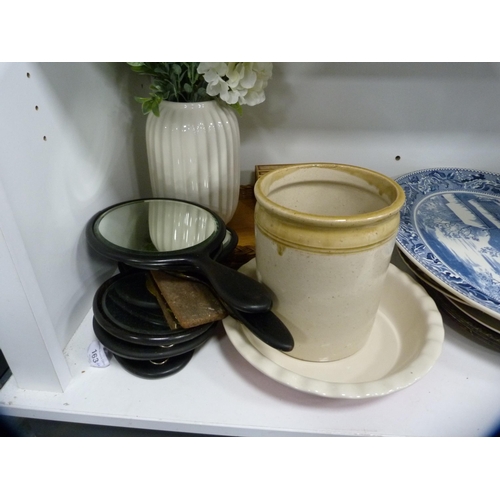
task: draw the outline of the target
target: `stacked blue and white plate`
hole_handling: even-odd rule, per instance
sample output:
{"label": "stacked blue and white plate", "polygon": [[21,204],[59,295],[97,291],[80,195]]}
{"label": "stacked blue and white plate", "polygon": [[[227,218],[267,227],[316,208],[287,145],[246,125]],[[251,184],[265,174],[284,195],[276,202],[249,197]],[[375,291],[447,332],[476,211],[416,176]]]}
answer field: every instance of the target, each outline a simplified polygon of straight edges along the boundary
{"label": "stacked blue and white plate", "polygon": [[406,201],[401,213],[401,224],[397,239],[397,246],[403,260],[422,283],[431,290],[434,298],[478,340],[490,347],[500,350],[500,173],[456,168],[441,168],[416,171],[402,176],[396,179],[406,192]]}

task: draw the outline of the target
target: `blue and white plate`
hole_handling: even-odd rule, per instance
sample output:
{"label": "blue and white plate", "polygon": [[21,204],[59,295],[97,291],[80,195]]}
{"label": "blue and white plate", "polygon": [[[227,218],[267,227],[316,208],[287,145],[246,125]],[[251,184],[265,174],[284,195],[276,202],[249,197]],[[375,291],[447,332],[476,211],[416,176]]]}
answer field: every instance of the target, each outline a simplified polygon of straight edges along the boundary
{"label": "blue and white plate", "polygon": [[396,179],[406,192],[406,201],[401,211],[401,223],[396,242],[399,249],[412,261],[441,285],[470,305],[500,320],[500,174],[456,168],[422,170],[410,173]]}

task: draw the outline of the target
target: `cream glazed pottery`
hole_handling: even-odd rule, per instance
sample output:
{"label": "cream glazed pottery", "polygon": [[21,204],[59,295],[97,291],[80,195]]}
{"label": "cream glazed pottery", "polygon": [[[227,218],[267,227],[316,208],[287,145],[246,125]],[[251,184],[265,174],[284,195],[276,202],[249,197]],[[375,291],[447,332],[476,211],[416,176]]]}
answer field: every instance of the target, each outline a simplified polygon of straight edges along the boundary
{"label": "cream glazed pottery", "polygon": [[[421,286],[408,274],[390,263],[375,322],[365,346],[355,354],[341,360],[320,363],[301,360],[290,356],[265,344],[249,332],[245,326],[230,316],[222,320],[229,339],[238,352],[255,368],[275,381],[300,391],[328,398],[341,398],[356,399],[380,397],[399,391],[415,383],[430,371],[441,354],[444,337],[443,321],[435,302]],[[239,271],[255,279],[256,273],[254,259],[241,267]]]}
{"label": "cream glazed pottery", "polygon": [[343,359],[359,351],[367,341],[375,320],[399,225],[399,212],[405,200],[404,192],[397,182],[382,174],[356,166],[326,163],[286,165],[271,171],[259,179],[255,185],[256,207],[255,212],[256,266],[258,279],[274,292],[274,311],[288,327],[294,337],[295,347],[288,355],[302,360],[319,362]]}
{"label": "cream glazed pottery", "polygon": [[162,101],[159,106],[160,116],[149,113],[146,124],[146,143],[150,178],[153,196],[179,199],[200,204],[216,212],[226,224],[232,217],[237,207],[240,187],[240,135],[237,117],[233,109],[223,103],[214,100],[205,102],[185,103]]}

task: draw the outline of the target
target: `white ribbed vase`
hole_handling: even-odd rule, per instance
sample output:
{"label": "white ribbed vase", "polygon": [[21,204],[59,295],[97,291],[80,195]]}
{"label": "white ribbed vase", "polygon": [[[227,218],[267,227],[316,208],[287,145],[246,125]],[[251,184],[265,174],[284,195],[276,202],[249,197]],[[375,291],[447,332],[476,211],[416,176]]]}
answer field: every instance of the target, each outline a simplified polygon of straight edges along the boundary
{"label": "white ribbed vase", "polygon": [[181,199],[201,204],[217,212],[226,223],[231,219],[236,209],[239,197],[240,181],[240,137],[237,116],[231,108],[214,100],[196,103],[181,103],[165,101],[160,102],[160,117],[149,114],[146,124],[146,142],[150,177],[153,196]]}

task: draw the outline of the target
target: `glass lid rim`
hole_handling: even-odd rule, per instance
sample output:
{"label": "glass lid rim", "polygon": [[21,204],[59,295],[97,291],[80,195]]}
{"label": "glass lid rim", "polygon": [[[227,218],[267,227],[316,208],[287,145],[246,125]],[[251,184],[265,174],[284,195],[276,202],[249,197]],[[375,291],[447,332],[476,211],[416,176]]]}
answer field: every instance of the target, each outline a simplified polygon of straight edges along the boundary
{"label": "glass lid rim", "polygon": [[[153,263],[159,260],[172,257],[177,257],[187,253],[194,254],[201,250],[212,247],[217,248],[223,241],[226,233],[225,229],[225,225],[221,217],[209,208],[197,203],[185,200],[160,197],[162,198],[141,198],[117,203],[106,208],[100,211],[94,215],[90,222],[90,232],[99,246],[99,250],[106,255],[113,253],[113,259],[125,262],[138,262],[133,259],[141,257]],[[116,244],[107,239],[100,231],[98,227],[106,215],[122,207],[129,205],[144,203],[156,202],[157,201],[169,201],[197,207],[211,215],[215,223],[215,229],[211,235],[201,242],[196,244],[182,249],[167,251],[147,251],[130,249]]]}

